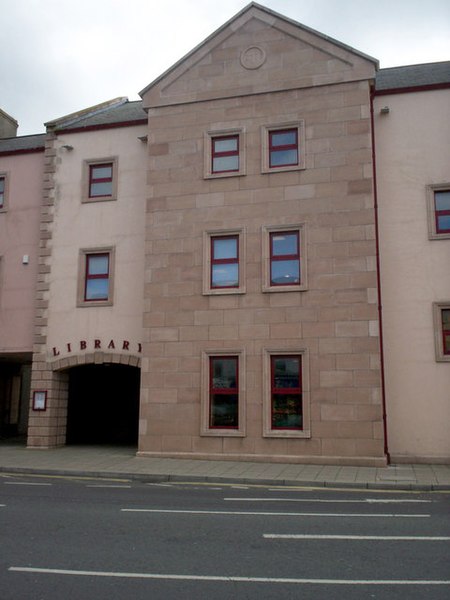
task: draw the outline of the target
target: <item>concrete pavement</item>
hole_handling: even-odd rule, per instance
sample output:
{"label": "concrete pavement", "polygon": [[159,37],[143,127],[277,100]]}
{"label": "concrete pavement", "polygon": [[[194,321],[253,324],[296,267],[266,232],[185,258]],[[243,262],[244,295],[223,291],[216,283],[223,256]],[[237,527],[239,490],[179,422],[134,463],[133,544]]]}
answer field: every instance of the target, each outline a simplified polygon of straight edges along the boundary
{"label": "concrete pavement", "polygon": [[381,468],[356,466],[310,465],[231,461],[217,461],[181,459],[137,457],[135,448],[126,447],[84,446],[68,446],[45,450],[28,449],[22,444],[1,442],[0,447],[0,473],[25,473],[37,475],[56,475],[63,476],[113,478],[154,482],[172,481],[230,483],[294,486],[334,487],[379,489],[416,490],[428,491],[437,490],[450,491],[450,465],[399,464]]}

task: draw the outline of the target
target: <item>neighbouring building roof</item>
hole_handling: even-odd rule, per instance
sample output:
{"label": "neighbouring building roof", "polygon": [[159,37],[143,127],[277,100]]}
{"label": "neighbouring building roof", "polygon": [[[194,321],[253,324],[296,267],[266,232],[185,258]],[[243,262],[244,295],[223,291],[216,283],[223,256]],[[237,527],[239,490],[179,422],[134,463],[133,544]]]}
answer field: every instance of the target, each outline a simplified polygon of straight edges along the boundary
{"label": "neighbouring building roof", "polygon": [[434,86],[450,85],[450,61],[412,65],[381,69],[376,76],[376,92],[385,92],[393,90],[397,90],[413,88],[422,88]]}
{"label": "neighbouring building roof", "polygon": [[136,124],[147,123],[147,115],[142,106],[142,101],[130,101],[126,98],[121,97],[103,103],[60,118],[50,122],[45,123],[48,130],[65,131],[97,129]]}
{"label": "neighbouring building roof", "polygon": [[45,147],[45,134],[38,134],[36,135],[32,135],[13,137],[0,139],[0,154],[6,154],[23,153],[39,151],[43,151]]}

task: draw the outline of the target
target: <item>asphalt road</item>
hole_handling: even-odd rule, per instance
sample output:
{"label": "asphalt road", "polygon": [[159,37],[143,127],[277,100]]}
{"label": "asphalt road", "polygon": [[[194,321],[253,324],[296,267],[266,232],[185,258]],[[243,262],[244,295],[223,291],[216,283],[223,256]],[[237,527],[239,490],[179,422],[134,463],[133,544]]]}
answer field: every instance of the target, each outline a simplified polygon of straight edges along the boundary
{"label": "asphalt road", "polygon": [[144,484],[119,481],[0,475],[0,600],[72,600],[271,599],[407,599],[448,600],[450,596],[450,495],[442,493],[369,492],[276,488],[260,486],[180,484]]}

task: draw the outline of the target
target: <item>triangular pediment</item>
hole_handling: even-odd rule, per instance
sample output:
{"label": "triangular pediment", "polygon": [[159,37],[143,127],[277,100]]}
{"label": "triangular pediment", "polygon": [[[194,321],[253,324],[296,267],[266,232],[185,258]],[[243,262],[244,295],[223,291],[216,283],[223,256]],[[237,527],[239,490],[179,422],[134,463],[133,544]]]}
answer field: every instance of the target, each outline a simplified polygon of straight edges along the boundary
{"label": "triangular pediment", "polygon": [[377,61],[345,45],[256,4],[252,3],[208,38],[141,92],[145,108],[198,101],[332,84],[373,78],[378,65]]}

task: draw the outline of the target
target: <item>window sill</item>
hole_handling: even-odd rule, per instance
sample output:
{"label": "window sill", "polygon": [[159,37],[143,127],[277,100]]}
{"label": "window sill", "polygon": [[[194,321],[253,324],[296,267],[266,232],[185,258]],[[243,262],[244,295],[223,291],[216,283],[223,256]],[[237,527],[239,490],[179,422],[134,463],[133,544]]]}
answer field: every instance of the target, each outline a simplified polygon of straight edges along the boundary
{"label": "window sill", "polygon": [[311,438],[311,434],[310,430],[297,430],[299,431],[291,430],[268,430],[263,432],[263,438],[300,438],[304,439],[307,438]]}
{"label": "window sill", "polygon": [[98,197],[94,197],[90,198],[86,197],[81,200],[82,203],[90,204],[91,203],[102,202],[113,201],[117,201],[117,197],[105,196],[100,196]]}
{"label": "window sill", "polygon": [[228,430],[226,429],[208,429],[201,431],[201,437],[241,437],[239,438],[245,437],[245,432],[241,429]]}
{"label": "window sill", "polygon": [[264,286],[262,290],[263,293],[296,292],[302,292],[307,291],[306,285],[287,285],[283,286]]}
{"label": "window sill", "polygon": [[434,233],[434,232],[429,234],[429,239],[433,241],[438,240],[449,240],[450,238],[450,233]]}
{"label": "window sill", "polygon": [[100,301],[82,301],[77,303],[77,307],[79,308],[98,307],[113,306],[113,301],[111,300],[102,301],[104,300]]}

